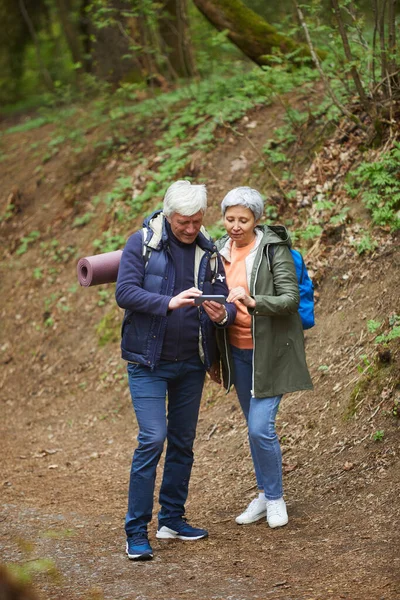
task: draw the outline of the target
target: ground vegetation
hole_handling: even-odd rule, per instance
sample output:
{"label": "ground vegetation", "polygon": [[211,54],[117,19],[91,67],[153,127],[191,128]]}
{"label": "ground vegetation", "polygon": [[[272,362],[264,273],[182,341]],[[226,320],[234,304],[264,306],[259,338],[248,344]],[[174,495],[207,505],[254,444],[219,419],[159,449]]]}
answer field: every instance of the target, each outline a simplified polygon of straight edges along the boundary
{"label": "ground vegetation", "polygon": [[[148,54],[160,78],[112,82],[95,75],[93,59],[83,33],[79,38],[88,64],[72,70],[64,30],[41,30],[42,15],[33,21],[42,58],[56,86],[50,91],[30,71],[37,58],[34,41],[27,42],[23,76],[18,80],[27,97],[7,88],[15,100],[2,108],[0,126],[0,281],[2,326],[0,332],[1,475],[0,542],[1,552],[0,587],[21,593],[47,599],[203,599],[396,600],[400,594],[398,544],[400,356],[399,212],[400,208],[398,94],[391,24],[397,13],[386,11],[362,21],[347,1],[322,21],[314,3],[287,11],[284,34],[328,54],[295,64],[278,51],[270,65],[255,66],[229,42],[226,33],[214,30],[189,2],[185,16],[196,72],[176,79],[158,67],[174,56]],[[243,183],[258,188],[265,197],[265,222],[287,225],[295,247],[302,251],[315,286],[316,326],[305,334],[307,355],[315,391],[286,395],[277,421],[284,459],[284,479],[290,525],[274,532],[263,522],[240,528],[233,520],[256,493],[245,426],[234,391],[228,394],[208,380],[202,400],[187,515],[192,523],[209,528],[210,538],[195,544],[163,543],[155,539],[155,520],[149,529],[156,556],[150,564],[131,564],[125,557],[123,528],[130,463],[137,431],[118,342],[122,314],[114,302],[114,284],[81,289],[76,278],[78,258],[122,248],[128,235],[141,226],[144,216],[160,206],[167,185],[180,177],[207,183],[209,198],[206,225],[215,238],[223,233],[219,203],[228,190]],[[124,31],[142,16],[101,0],[84,4],[113,32],[116,16]],[[78,23],[82,6],[70,1],[68,19]],[[352,54],[348,57],[337,21],[339,16]],[[154,33],[152,11],[145,25]],[[57,5],[48,1],[51,16]]]}

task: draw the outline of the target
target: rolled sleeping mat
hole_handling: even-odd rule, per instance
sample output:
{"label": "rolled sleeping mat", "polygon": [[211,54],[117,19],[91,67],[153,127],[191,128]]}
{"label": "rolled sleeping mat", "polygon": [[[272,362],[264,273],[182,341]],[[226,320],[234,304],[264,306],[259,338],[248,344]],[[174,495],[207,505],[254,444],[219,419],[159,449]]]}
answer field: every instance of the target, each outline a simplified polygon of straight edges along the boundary
{"label": "rolled sleeping mat", "polygon": [[86,287],[116,282],[122,253],[121,249],[116,251],[109,252],[82,258],[77,262],[77,274],[78,280],[81,286]]}

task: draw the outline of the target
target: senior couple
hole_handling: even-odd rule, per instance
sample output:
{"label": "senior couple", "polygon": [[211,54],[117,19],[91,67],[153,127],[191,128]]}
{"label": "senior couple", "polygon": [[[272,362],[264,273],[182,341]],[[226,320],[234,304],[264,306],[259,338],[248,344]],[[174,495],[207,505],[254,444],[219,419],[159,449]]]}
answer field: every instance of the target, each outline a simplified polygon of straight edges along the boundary
{"label": "senior couple", "polygon": [[[207,530],[189,525],[184,515],[193,458],[193,447],[205,374],[220,383],[220,364],[225,388],[234,386],[248,426],[248,436],[259,494],[236,519],[237,524],[248,524],[265,517],[271,528],[287,525],[288,520],[282,485],[282,459],[279,441],[275,429],[276,416],[283,393],[313,388],[305,360],[303,329],[298,313],[299,293],[295,268],[290,251],[290,239],[285,227],[260,225],[264,207],[261,195],[250,187],[239,187],[230,191],[222,201],[221,208],[227,234],[215,244],[202,225],[207,203],[206,187],[181,180],[171,185],[164,196],[163,209],[145,219],[143,228],[129,238],[123,252],[118,275],[116,298],[118,305],[125,310],[122,328],[122,358],[126,360],[132,401],[139,429],[137,446],[132,459],[125,530],[127,538],[126,551],[130,560],[149,560],[154,556],[146,531],[152,517],[156,470],[167,439],[164,469],[160,488],[157,539],[197,540],[208,536]],[[223,295],[227,303],[196,300],[201,295]],[[271,244],[274,248],[272,261],[267,249]]]}

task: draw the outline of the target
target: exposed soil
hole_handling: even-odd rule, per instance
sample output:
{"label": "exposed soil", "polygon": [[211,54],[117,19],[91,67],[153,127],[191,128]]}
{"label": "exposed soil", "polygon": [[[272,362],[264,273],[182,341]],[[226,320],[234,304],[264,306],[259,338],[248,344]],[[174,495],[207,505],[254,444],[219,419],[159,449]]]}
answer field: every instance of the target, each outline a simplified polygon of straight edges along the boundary
{"label": "exposed soil", "polygon": [[[157,501],[149,533],[156,557],[149,563],[132,563],[126,559],[123,523],[126,507],[128,478],[137,429],[116,337],[101,348],[96,326],[107,315],[111,323],[118,323],[122,314],[113,301],[114,285],[76,289],[76,259],[93,253],[92,242],[106,227],[109,217],[98,207],[92,221],[83,228],[72,228],[73,217],[87,211],[94,194],[109,190],[122,164],[116,160],[101,164],[88,154],[89,170],[77,165],[65,148],[45,165],[39,177],[35,171],[38,161],[29,145],[50,136],[51,125],[30,132],[6,135],[9,152],[1,165],[0,214],[4,215],[8,204],[15,204],[14,215],[0,224],[1,278],[0,382],[1,426],[0,450],[2,455],[0,531],[1,561],[22,566],[26,572],[38,566],[32,582],[41,599],[224,600],[282,599],[287,600],[394,600],[400,597],[399,564],[399,420],[394,413],[399,401],[400,346],[395,340],[388,349],[377,346],[366,324],[370,319],[383,321],[400,310],[400,261],[398,239],[383,231],[381,247],[370,257],[358,256],[351,244],[349,228],[366,218],[361,209],[353,205],[351,221],[310,249],[308,262],[318,284],[317,326],[306,333],[307,357],[316,390],[288,395],[283,400],[278,422],[284,456],[284,484],[289,513],[289,526],[272,531],[264,521],[239,527],[234,520],[256,493],[245,426],[234,391],[228,394],[208,380],[201,409],[187,512],[190,523],[208,528],[210,538],[193,543],[155,540]],[[237,126],[245,135],[238,138],[224,131],[213,154],[193,157],[192,172],[209,180],[210,207],[205,225],[218,220],[218,202],[228,189],[256,179],[253,170],[258,151],[281,117],[279,106],[257,109]],[[42,237],[19,256],[21,238],[38,229]],[[126,234],[140,226],[140,220],[125,227]],[[295,204],[286,207],[290,214],[298,210]],[[80,197],[79,208],[71,199]],[[58,251],[50,242],[57,239]]]}

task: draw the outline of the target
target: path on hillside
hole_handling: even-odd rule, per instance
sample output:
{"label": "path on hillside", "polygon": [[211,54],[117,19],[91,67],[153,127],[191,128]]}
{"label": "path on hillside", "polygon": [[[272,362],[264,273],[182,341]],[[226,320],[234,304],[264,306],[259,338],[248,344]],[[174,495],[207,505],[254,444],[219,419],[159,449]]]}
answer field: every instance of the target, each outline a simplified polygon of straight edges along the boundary
{"label": "path on hillside", "polygon": [[[150,525],[150,536],[156,556],[152,562],[132,563],[125,557],[123,524],[130,464],[137,432],[117,340],[99,348],[97,326],[106,319],[118,329],[121,316],[114,303],[112,286],[99,289],[77,289],[74,263],[68,248],[82,256],[91,253],[93,240],[109,226],[110,215],[98,206],[90,223],[81,229],[70,226],[75,216],[72,198],[79,197],[81,215],[92,209],[91,199],[111,186],[123,161],[112,160],[83,173],[84,157],[79,183],[72,185],[71,158],[64,147],[37,172],[37,158],[29,149],[40,135],[51,137],[47,127],[8,139],[12,153],[3,161],[1,209],[9,202],[17,202],[16,217],[0,225],[0,289],[1,301],[0,358],[0,451],[1,457],[0,560],[33,571],[33,582],[43,600],[265,600],[397,600],[399,596],[399,420],[393,417],[399,349],[391,364],[381,365],[382,382],[367,381],[362,397],[357,396],[357,418],[347,419],[351,392],[365,377],[368,361],[375,361],[376,347],[366,325],[369,319],[386,319],[398,309],[400,264],[398,248],[383,244],[371,258],[358,257],[342,226],[323,242],[316,327],[306,334],[307,355],[315,386],[314,392],[289,395],[283,399],[278,421],[284,460],[284,481],[290,521],[287,527],[273,531],[263,522],[239,528],[233,519],[256,494],[244,425],[234,392],[227,396],[214,384],[208,382],[203,395],[187,511],[191,523],[209,528],[210,538],[193,543],[155,540],[156,519]],[[282,117],[281,108],[273,106],[257,109],[237,126],[246,134],[234,139],[229,134],[206,158],[201,172],[199,156],[192,166],[198,176],[210,179],[208,225],[219,219],[218,199],[223,191],[250,179],[259,156],[251,144],[261,147]],[[23,236],[38,229],[43,236],[22,255],[15,254]],[[363,217],[361,209],[352,207],[349,216],[358,224]],[[145,139],[143,153],[155,149]],[[382,440],[374,441],[374,433],[384,431]]]}
{"label": "path on hillside", "polygon": [[[191,522],[209,528],[210,538],[194,543],[155,540],[155,519],[149,530],[156,558],[150,563],[131,563],[125,558],[123,527],[128,473],[136,428],[125,386],[98,380],[99,364],[67,365],[67,358],[49,366],[47,377],[42,376],[40,390],[34,387],[22,406],[22,390],[15,398],[2,394],[4,405],[0,446],[3,459],[2,496],[0,519],[2,561],[28,565],[37,559],[51,559],[55,572],[40,571],[33,578],[44,599],[96,598],[142,600],[175,599],[206,600],[299,599],[393,600],[398,597],[398,503],[399,475],[395,468],[395,430],[387,433],[389,445],[376,447],[364,425],[344,423],[340,389],[345,390],[355,373],[348,367],[358,361],[351,352],[362,337],[362,322],[357,325],[358,313],[332,309],[331,288],[322,294],[317,314],[320,325],[307,334],[308,357],[317,387],[313,393],[288,395],[284,400],[279,422],[284,454],[285,482],[290,518],[288,527],[270,531],[265,522],[239,527],[233,519],[255,493],[244,425],[233,392],[226,397],[214,384],[206,385],[196,443],[196,456],[187,511]],[[111,381],[119,371],[118,348],[110,359],[106,350],[95,359],[104,362]],[[371,301],[360,306],[360,311],[369,311],[380,291],[371,279],[367,283]],[[318,364],[331,364],[333,376],[317,370]],[[22,372],[16,368],[15,375],[22,381]],[[85,386],[86,394],[76,392]]]}

